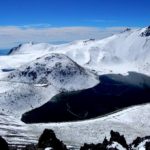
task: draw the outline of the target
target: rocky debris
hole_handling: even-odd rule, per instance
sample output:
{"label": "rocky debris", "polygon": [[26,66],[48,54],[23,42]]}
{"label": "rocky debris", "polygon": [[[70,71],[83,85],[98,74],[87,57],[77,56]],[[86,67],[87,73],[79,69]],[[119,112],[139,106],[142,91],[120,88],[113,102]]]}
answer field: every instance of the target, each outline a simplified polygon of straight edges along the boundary
{"label": "rocky debris", "polygon": [[110,140],[104,139],[103,143],[93,144],[89,144],[85,143],[84,146],[81,147],[80,150],[138,150],[142,149],[143,150],[150,150],[150,136],[142,137],[144,138],[138,137],[134,140],[133,141],[131,144],[127,144],[126,140],[124,136],[125,135],[120,135],[120,133],[112,131],[111,130],[110,135],[111,135]]}
{"label": "rocky debris", "polygon": [[3,150],[9,150],[8,145],[8,144],[5,139],[3,139],[0,135],[0,149]]}
{"label": "rocky debris", "polygon": [[39,148],[43,148],[52,147],[52,149],[57,150],[67,150],[67,148],[65,144],[63,144],[63,142],[58,139],[57,138],[53,130],[47,129],[46,128],[40,137],[39,140],[37,147]]}
{"label": "rocky debris", "polygon": [[110,136],[110,140],[108,140],[105,138],[103,142],[104,143],[92,144],[87,144],[85,143],[83,147],[80,148],[80,150],[119,150],[119,147],[122,147],[123,150],[123,148],[127,150],[128,150],[128,145],[123,135],[121,135],[117,132],[114,132],[113,129],[110,133],[111,137]]}
{"label": "rocky debris", "polygon": [[[126,140],[124,136],[119,134],[121,133],[115,132],[112,130],[110,133],[110,138],[109,140],[105,137],[104,141],[102,143],[94,144],[93,143],[89,144],[85,143],[80,149],[81,150],[150,150],[150,136],[142,137],[144,138],[138,137],[130,144],[127,144]],[[57,138],[53,130],[49,129],[45,129],[41,136],[40,137],[37,145],[31,144],[24,146],[22,144],[22,148],[17,146],[15,147],[13,147],[9,145],[9,149],[7,143],[1,136],[0,139],[0,150],[75,150],[79,149],[72,146],[68,146],[68,147],[61,141],[58,139]]]}

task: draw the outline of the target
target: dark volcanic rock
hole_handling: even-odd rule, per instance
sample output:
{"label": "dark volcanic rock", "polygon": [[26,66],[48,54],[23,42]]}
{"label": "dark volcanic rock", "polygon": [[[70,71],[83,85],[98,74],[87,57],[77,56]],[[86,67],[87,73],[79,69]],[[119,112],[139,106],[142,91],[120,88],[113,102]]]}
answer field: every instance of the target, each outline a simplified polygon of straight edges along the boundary
{"label": "dark volcanic rock", "polygon": [[8,54],[9,55],[13,54],[15,52],[22,47],[22,44],[20,44],[20,45],[11,49],[10,50]]}
{"label": "dark volcanic rock", "polygon": [[[88,144],[86,143],[82,146],[81,146],[80,150],[122,150],[123,148],[126,150],[136,150],[141,149],[150,150],[150,136],[142,137],[144,138],[138,137],[137,137],[132,143],[128,145],[124,136],[117,132],[111,131],[110,134],[111,135],[109,140],[106,139],[106,137],[102,143],[93,144]],[[68,145],[68,149],[67,148],[65,144],[63,144],[63,142],[58,139],[57,138],[53,130],[47,129],[46,128],[40,137],[37,146],[33,145],[35,144],[27,145],[26,147],[18,148],[17,146],[15,147],[10,147],[10,149],[8,149],[8,146],[5,140],[1,138],[0,139],[0,150],[45,150],[45,148],[51,148],[52,150],[75,150],[80,149],[76,147],[69,147]],[[1,144],[2,142],[3,144],[3,145]]]}
{"label": "dark volcanic rock", "polygon": [[139,144],[146,142],[144,146],[146,149],[146,150],[150,150],[150,136],[148,136],[141,138],[142,137],[138,137],[134,140],[133,141],[130,145],[130,147],[134,147],[135,148],[139,146],[137,145],[141,145]]}
{"label": "dark volcanic rock", "polygon": [[9,150],[8,145],[8,144],[0,135],[0,150]]}
{"label": "dark volcanic rock", "polygon": [[29,144],[31,145],[27,145],[24,150],[37,150],[35,145],[33,144]]}
{"label": "dark volcanic rock", "polygon": [[100,144],[84,144],[84,146],[79,149],[81,150],[107,150],[105,146],[103,144],[99,143]]}
{"label": "dark volcanic rock", "polygon": [[117,148],[117,147],[114,148],[110,146],[114,143],[113,142],[119,143],[117,144],[120,145],[126,149],[128,150],[128,144],[127,144],[125,139],[123,135],[121,135],[117,132],[112,131],[110,132],[111,136],[109,141],[105,138],[103,142],[104,143],[92,144],[86,144],[85,142],[84,146],[81,147],[80,150],[120,150],[118,149]]}
{"label": "dark volcanic rock", "polygon": [[150,150],[150,142],[146,142],[145,147],[146,150]]}
{"label": "dark volcanic rock", "polygon": [[136,147],[142,142],[142,138],[138,137],[133,141],[134,142],[130,145],[134,145],[132,146]]}
{"label": "dark volcanic rock", "polygon": [[54,130],[47,129],[46,128],[40,137],[39,140],[37,147],[40,148],[52,147],[54,150],[67,150],[66,145],[63,144],[63,142],[56,138],[56,136],[54,132],[52,131]]}
{"label": "dark volcanic rock", "polygon": [[143,37],[145,37],[150,36],[150,26],[148,27],[147,28],[144,32],[141,33],[142,38]]}
{"label": "dark volcanic rock", "polygon": [[114,132],[113,129],[110,133],[111,135],[110,142],[114,142],[113,141],[117,142],[123,146],[124,148],[128,149],[128,145],[123,135],[121,135],[117,132]]}

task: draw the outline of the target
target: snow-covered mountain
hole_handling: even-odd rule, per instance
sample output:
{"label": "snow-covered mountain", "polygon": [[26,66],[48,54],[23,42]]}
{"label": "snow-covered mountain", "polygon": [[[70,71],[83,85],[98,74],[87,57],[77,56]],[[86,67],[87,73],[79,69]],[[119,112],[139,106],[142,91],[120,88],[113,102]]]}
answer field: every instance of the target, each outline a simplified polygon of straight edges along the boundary
{"label": "snow-covered mountain", "polygon": [[66,90],[77,90],[91,87],[95,85],[99,82],[98,76],[95,74],[83,68],[73,61],[68,57],[62,54],[52,54],[52,53],[39,58],[38,58],[34,61],[21,67],[14,71],[9,74],[6,80],[7,81],[11,81],[24,83],[39,84],[44,84],[51,85],[51,84],[55,87],[59,88],[63,88]]}
{"label": "snow-covered mountain", "polygon": [[149,33],[150,31],[150,27],[146,27],[148,28],[138,29],[128,29],[121,33],[112,36],[101,40],[97,40],[91,39],[90,40],[78,41],[66,44],[58,45],[53,45],[41,43],[37,44],[29,43],[21,45],[18,47],[11,50],[10,54],[11,58],[15,57],[20,57],[20,55],[29,56],[28,60],[32,60],[35,56],[32,59],[31,55],[36,53],[37,58],[39,54],[40,55],[43,55],[47,53],[62,53],[66,55],[79,64],[83,66],[89,67],[101,73],[105,72],[124,73],[128,72],[129,71],[136,71],[141,73],[150,74],[150,50],[149,52],[150,46],[150,37]]}
{"label": "snow-covered mountain", "polygon": [[[45,43],[40,43],[36,44],[32,43],[28,43],[20,45],[10,51],[9,55],[0,57],[0,123],[2,126],[0,130],[1,135],[5,137],[9,142],[17,140],[18,143],[23,141],[34,141],[44,128],[50,128],[54,129],[59,138],[71,145],[80,145],[84,142],[90,143],[93,142],[95,143],[104,138],[105,135],[108,136],[111,129],[118,131],[126,136],[129,142],[138,136],[143,136],[150,134],[148,131],[150,124],[148,123],[149,117],[149,104],[129,108],[105,117],[78,122],[45,124],[35,125],[27,125],[21,122],[20,118],[22,114],[46,104],[53,97],[61,92],[88,89],[84,91],[89,91],[95,96],[95,92],[99,93],[99,89],[96,91],[93,87],[99,83],[101,87],[101,83],[97,77],[99,75],[108,73],[115,74],[117,73],[122,74],[132,71],[140,73],[136,78],[134,73],[122,76],[118,75],[108,75],[109,79],[115,80],[116,90],[113,86],[110,90],[116,92],[115,98],[119,96],[123,93],[128,93],[130,90],[121,86],[116,82],[120,82],[124,85],[132,85],[132,87],[142,90],[146,90],[147,95],[149,96],[150,56],[150,27],[140,29],[128,29],[123,32],[101,40],[96,40],[92,39],[88,40],[76,41],[71,43],[58,45],[53,45]],[[106,83],[105,89],[101,89],[101,94],[105,93],[108,96],[113,96],[106,92],[112,84],[112,81],[108,84]],[[67,111],[73,112],[76,116],[76,111],[67,104]],[[13,132],[14,129],[22,132],[22,137],[18,138],[18,132]],[[80,111],[78,114],[82,116],[88,113],[85,111]],[[32,131],[33,135],[33,138],[25,138],[31,134],[28,134]],[[78,99],[78,103],[83,102],[81,97]],[[15,121],[11,125],[11,119]],[[132,91],[130,94],[132,102]],[[100,131],[102,136],[98,136]],[[143,102],[142,98],[139,103]],[[16,137],[14,140],[11,136]],[[84,96],[88,96],[88,92]],[[148,76],[143,75],[140,74],[146,74]],[[136,96],[136,89],[134,92]],[[85,103],[82,104],[86,107]],[[82,94],[82,92],[77,94]]]}
{"label": "snow-covered mountain", "polygon": [[[134,71],[145,74],[150,75],[150,37],[149,33],[150,31],[150,27],[141,29],[128,29],[123,32],[101,40],[96,40],[92,39],[88,40],[76,41],[71,43],[58,45],[53,45],[45,43],[40,43],[36,44],[32,43],[28,43],[20,45],[10,51],[9,55],[0,57],[0,69],[1,89],[0,87],[1,95],[1,102],[6,106],[1,109],[8,109],[10,113],[16,106],[16,101],[20,109],[22,113],[26,110],[32,109],[38,107],[42,105],[51,99],[51,97],[63,90],[78,90],[87,88],[91,87],[95,85],[99,82],[96,75],[89,70],[96,70],[96,73],[101,74],[110,73],[126,73],[129,71]],[[129,81],[135,83],[140,84],[139,79],[132,76],[132,80]],[[124,80],[128,80],[125,75]],[[147,82],[143,79],[142,83]],[[46,94],[51,90],[50,94]],[[115,79],[118,80],[119,76]],[[3,70],[9,70],[7,72]],[[13,70],[14,69],[11,73],[9,71]],[[9,103],[11,105],[8,107]]]}
{"label": "snow-covered mountain", "polygon": [[0,84],[1,84],[0,91],[1,91],[0,98],[0,103],[1,105],[0,110],[4,113],[13,114],[16,116],[20,117],[22,113],[26,113],[25,112],[40,106],[49,101],[51,97],[63,91],[68,91],[79,90],[89,88],[99,83],[99,80],[97,75],[88,70],[83,68],[66,56],[62,54],[49,54],[34,60],[34,61],[22,66],[16,70],[9,73],[6,77],[2,78]]}

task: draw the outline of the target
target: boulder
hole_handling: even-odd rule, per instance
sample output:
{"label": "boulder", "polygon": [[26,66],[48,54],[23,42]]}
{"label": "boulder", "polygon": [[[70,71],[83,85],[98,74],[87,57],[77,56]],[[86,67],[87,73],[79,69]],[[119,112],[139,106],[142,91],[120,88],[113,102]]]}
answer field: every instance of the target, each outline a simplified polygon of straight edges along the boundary
{"label": "boulder", "polygon": [[3,139],[0,135],[0,149],[3,150],[9,150],[8,144],[5,139]]}
{"label": "boulder", "polygon": [[39,140],[37,147],[39,148],[43,148],[52,147],[53,150],[67,150],[67,148],[65,144],[63,144],[63,142],[58,139],[57,138],[53,130],[47,129],[46,128],[40,137]]}

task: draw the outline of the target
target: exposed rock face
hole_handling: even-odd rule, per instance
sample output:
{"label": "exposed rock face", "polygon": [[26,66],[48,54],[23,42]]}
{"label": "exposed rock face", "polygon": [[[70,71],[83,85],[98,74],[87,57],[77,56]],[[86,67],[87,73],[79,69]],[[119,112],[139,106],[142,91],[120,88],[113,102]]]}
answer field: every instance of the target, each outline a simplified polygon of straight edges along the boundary
{"label": "exposed rock face", "polygon": [[21,48],[22,44],[18,45],[18,46],[11,49],[10,50],[8,54],[9,55],[13,54],[14,53],[19,49]]}
{"label": "exposed rock face", "polygon": [[128,146],[126,141],[124,137],[124,135],[120,135],[118,132],[114,132],[113,130],[110,132],[111,136],[110,140],[111,144],[113,141],[120,143],[124,148],[128,149]]}
{"label": "exposed rock face", "polygon": [[146,30],[143,32],[142,32],[141,36],[145,37],[150,36],[150,26],[148,26]]}
{"label": "exposed rock face", "polygon": [[127,144],[125,139],[123,135],[121,135],[117,132],[112,131],[110,132],[111,136],[109,141],[105,138],[103,142],[104,143],[92,144],[87,144],[85,143],[83,147],[80,148],[80,150],[118,150],[123,149],[121,150],[125,149],[123,150],[128,150],[128,144]]}
{"label": "exposed rock face", "polygon": [[150,136],[148,136],[141,138],[142,137],[138,137],[131,143],[133,144],[130,144],[131,149],[139,149],[143,147],[146,149],[144,150],[150,150]]}
{"label": "exposed rock face", "polygon": [[9,150],[8,145],[8,144],[0,135],[0,150]]}
{"label": "exposed rock face", "polygon": [[150,150],[150,142],[146,142],[145,147],[146,150]]}
{"label": "exposed rock face", "polygon": [[37,147],[40,148],[52,147],[52,149],[57,150],[67,150],[66,145],[63,144],[62,141],[61,142],[58,138],[57,140],[55,133],[54,134],[53,130],[47,129],[46,128],[41,136],[40,135],[39,141]]}
{"label": "exposed rock face", "polygon": [[79,149],[82,150],[106,150],[106,147],[102,144],[100,143],[95,145],[93,144],[84,144],[84,146]]}

